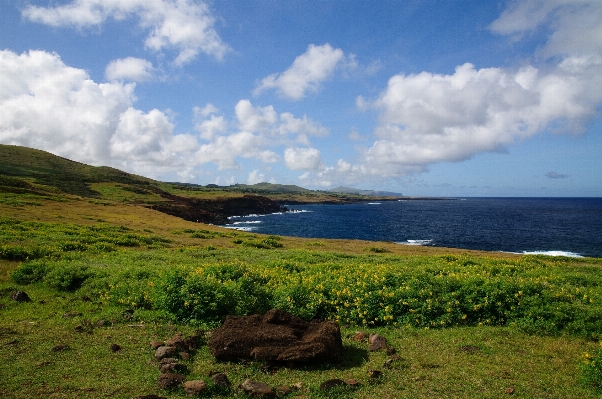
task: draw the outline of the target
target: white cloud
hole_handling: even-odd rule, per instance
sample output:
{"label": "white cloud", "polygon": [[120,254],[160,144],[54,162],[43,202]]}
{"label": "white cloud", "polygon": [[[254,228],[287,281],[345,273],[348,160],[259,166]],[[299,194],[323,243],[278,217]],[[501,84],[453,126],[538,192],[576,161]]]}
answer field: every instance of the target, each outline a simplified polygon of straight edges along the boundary
{"label": "white cloud", "polygon": [[67,26],[82,29],[101,25],[108,19],[123,20],[131,16],[138,16],[141,28],[148,30],[149,34],[145,42],[145,47],[154,51],[161,51],[165,49],[176,49],[179,53],[173,62],[177,65],[182,65],[192,60],[201,52],[220,59],[231,49],[222,42],[214,27],[215,20],[206,3],[200,1],[184,0],[130,0],[126,1],[86,0],[75,0],[70,3],[49,8],[33,6],[26,7],[22,12],[23,16],[33,21],[57,27]]}
{"label": "white cloud", "polygon": [[252,170],[254,171],[250,172],[247,180],[247,184],[252,185],[259,183],[265,182],[265,176],[257,170]]}
{"label": "white cloud", "polygon": [[332,74],[337,66],[345,60],[344,52],[340,49],[335,49],[327,43],[321,46],[309,45],[307,51],[296,58],[291,66],[285,71],[281,73],[277,73],[267,76],[260,82],[255,90],[256,95],[267,89],[275,89],[283,96],[294,100],[298,100],[304,97],[309,91],[316,92],[320,87],[321,83],[328,79]]}
{"label": "white cloud", "polygon": [[200,122],[195,125],[195,129],[200,132],[200,137],[205,140],[212,140],[215,135],[226,131],[227,127],[227,123],[223,116],[211,115],[209,119]]}
{"label": "white cloud", "polygon": [[551,72],[542,72],[530,66],[514,72],[496,68],[475,69],[470,63],[459,66],[453,75],[441,75],[424,72],[414,75],[395,75],[390,79],[387,87],[371,105],[381,111],[379,124],[374,132],[378,139],[363,155],[367,173],[384,176],[392,176],[423,171],[429,164],[448,161],[461,161],[483,152],[496,151],[518,140],[530,137],[552,125],[561,125],[564,130],[575,132],[581,129],[585,121],[596,113],[596,107],[602,99],[602,56],[567,58]]}
{"label": "white cloud", "polygon": [[135,84],[111,83],[98,84],[91,80],[85,71],[66,66],[57,55],[41,51],[32,51],[19,55],[9,51],[0,51],[0,69],[4,75],[0,82],[0,142],[42,149],[67,158],[95,165],[110,165],[124,170],[149,176],[156,176],[162,172],[181,168],[189,162],[190,156],[198,147],[196,139],[189,135],[173,135],[173,125],[162,111],[156,110],[145,113],[133,107]]}
{"label": "white cloud", "polygon": [[317,170],[323,168],[323,165],[321,160],[320,151],[314,148],[287,148],[284,153],[284,158],[287,168],[294,170]]}
{"label": "white cloud", "polygon": [[143,59],[131,57],[126,57],[128,58],[114,60],[109,63],[106,68],[105,73],[106,78],[111,81],[126,80],[140,82],[152,79],[152,75],[154,69],[151,62]]}
{"label": "white cloud", "polygon": [[527,33],[530,33],[543,26],[549,26],[553,31],[542,51],[546,56],[563,55],[581,56],[592,53],[602,54],[602,3],[598,0],[527,0],[519,2],[513,2],[490,27],[493,32],[505,35],[513,35],[518,40]]}

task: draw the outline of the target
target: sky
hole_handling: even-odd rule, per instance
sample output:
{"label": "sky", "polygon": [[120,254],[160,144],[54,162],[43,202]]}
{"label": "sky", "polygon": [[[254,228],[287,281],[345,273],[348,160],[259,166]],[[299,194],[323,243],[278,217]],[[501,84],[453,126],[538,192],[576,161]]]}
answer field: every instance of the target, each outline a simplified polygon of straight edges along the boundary
{"label": "sky", "polygon": [[391,191],[412,196],[602,197],[602,2],[598,0],[453,1],[265,0],[1,0],[0,5],[0,143],[32,147],[87,164],[105,165],[159,180],[224,185],[269,182],[322,190],[339,186]]}

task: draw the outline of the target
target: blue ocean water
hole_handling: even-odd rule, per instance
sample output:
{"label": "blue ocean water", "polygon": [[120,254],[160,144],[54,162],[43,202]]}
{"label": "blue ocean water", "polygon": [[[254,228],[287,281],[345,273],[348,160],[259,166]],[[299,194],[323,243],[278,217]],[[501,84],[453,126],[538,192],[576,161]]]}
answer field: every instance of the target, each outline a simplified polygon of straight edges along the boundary
{"label": "blue ocean water", "polygon": [[308,205],[288,206],[291,212],[268,215],[254,215],[233,218],[231,227],[259,233],[314,238],[333,238],[396,242],[402,245],[425,245],[479,250],[524,253],[540,253],[553,255],[602,257],[602,198],[458,198],[458,199],[390,201],[344,205]]}

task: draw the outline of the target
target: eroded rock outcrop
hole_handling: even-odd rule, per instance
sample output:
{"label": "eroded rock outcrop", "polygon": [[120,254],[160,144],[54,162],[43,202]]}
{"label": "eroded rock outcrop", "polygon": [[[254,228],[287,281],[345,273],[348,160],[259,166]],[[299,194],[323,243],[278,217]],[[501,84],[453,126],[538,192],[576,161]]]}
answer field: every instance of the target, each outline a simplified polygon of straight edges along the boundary
{"label": "eroded rock outcrop", "polygon": [[218,360],[234,360],[249,359],[277,362],[294,363],[305,363],[326,360],[332,362],[338,360],[342,350],[342,343],[340,331],[338,324],[332,321],[316,321],[308,322],[279,309],[274,309],[263,315],[253,315],[244,317],[228,316],[222,326],[214,332],[208,344],[212,355]]}

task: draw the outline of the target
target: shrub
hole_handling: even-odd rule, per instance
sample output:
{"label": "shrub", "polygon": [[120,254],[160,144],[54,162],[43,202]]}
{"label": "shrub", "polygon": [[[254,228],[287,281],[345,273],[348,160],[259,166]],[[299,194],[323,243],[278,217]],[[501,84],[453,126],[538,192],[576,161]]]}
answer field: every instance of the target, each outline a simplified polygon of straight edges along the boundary
{"label": "shrub", "polygon": [[37,260],[39,261],[31,261],[23,263],[20,267],[13,271],[10,275],[11,280],[18,284],[29,284],[41,281],[45,277],[48,272],[48,268],[46,262]]}
{"label": "shrub", "polygon": [[67,262],[61,262],[54,267],[45,275],[43,280],[45,284],[60,291],[73,291],[79,289],[86,280],[93,274],[88,267],[80,264],[70,264]]}

